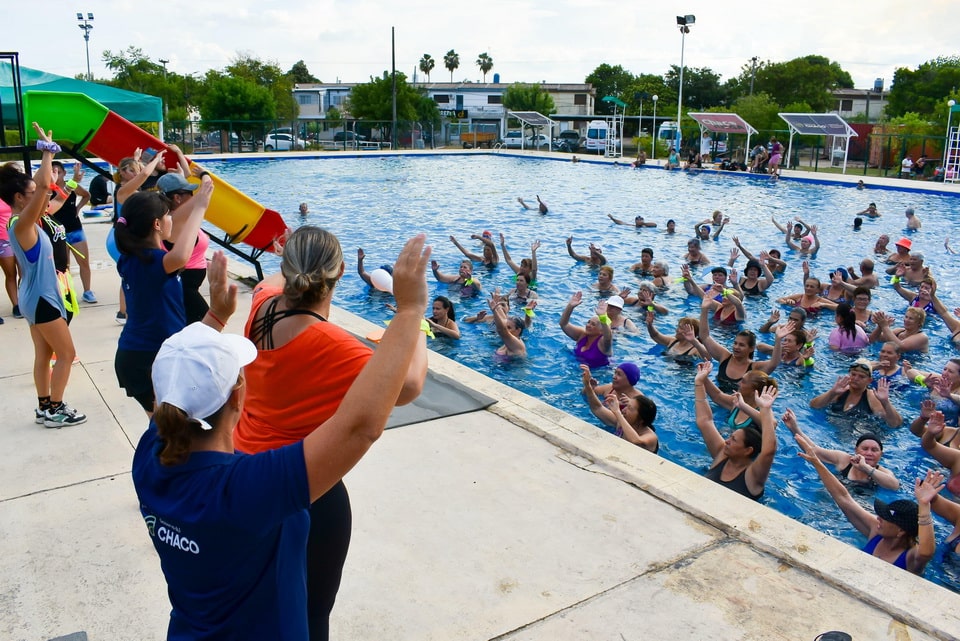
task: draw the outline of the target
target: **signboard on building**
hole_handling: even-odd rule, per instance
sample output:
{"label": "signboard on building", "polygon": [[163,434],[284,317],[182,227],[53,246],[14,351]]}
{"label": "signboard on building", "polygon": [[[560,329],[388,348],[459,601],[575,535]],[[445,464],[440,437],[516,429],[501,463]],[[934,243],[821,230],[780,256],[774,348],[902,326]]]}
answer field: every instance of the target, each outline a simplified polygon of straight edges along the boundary
{"label": "signboard on building", "polygon": [[447,118],[458,119],[468,119],[468,111],[463,109],[439,109],[439,113],[441,117]]}

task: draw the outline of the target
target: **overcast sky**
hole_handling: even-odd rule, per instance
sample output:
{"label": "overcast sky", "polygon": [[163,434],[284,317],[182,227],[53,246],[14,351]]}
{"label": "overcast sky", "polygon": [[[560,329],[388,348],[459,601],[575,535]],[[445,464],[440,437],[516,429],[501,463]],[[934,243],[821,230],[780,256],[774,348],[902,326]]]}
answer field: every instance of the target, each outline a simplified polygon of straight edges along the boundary
{"label": "overcast sky", "polygon": [[851,74],[857,88],[870,88],[879,76],[889,89],[894,71],[901,66],[912,68],[936,56],[960,54],[956,28],[957,0],[890,1],[886,0],[816,0],[760,2],[737,0],[688,0],[677,2],[582,0],[484,0],[480,2],[338,0],[160,0],[152,3],[123,0],[80,0],[33,3],[3,0],[4,28],[0,50],[19,52],[21,65],[69,76],[87,71],[83,33],[77,26],[76,11],[92,12],[95,17],[90,35],[91,70],[96,78],[110,77],[101,60],[104,50],[118,52],[133,44],[155,61],[167,58],[169,69],[185,75],[223,67],[241,51],[278,64],[285,71],[302,58],[314,76],[325,82],[363,82],[391,67],[391,26],[396,28],[396,67],[410,78],[424,52],[438,59],[431,80],[448,81],[451,75],[443,66],[443,54],[454,48],[462,62],[453,75],[454,81],[482,79],[475,60],[482,51],[490,54],[502,82],[580,82],[601,63],[619,64],[632,73],[663,73],[680,62],[681,38],[676,23],[677,14],[694,14],[697,19],[686,38],[684,62],[689,67],[709,67],[726,79],[737,75],[752,56],[776,62],[815,53],[836,61]]}

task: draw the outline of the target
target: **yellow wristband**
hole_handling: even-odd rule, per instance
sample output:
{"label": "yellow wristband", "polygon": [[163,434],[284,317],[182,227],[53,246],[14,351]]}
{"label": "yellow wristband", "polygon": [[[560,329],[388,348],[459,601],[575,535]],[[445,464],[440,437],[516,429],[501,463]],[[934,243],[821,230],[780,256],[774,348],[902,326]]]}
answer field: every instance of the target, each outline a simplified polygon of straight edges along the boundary
{"label": "yellow wristband", "polygon": [[810,367],[814,365],[815,361],[815,359],[811,357],[812,358],[808,358],[803,361],[804,366]]}
{"label": "yellow wristband", "polygon": [[893,276],[891,279],[891,284],[897,284],[901,282],[901,278],[898,276]]}
{"label": "yellow wristband", "polygon": [[610,325],[611,323],[610,319],[609,319],[608,315],[604,314],[599,314],[598,318],[600,322],[601,323],[605,325]]}
{"label": "yellow wristband", "polygon": [[532,318],[535,316],[534,311],[532,308],[524,308],[524,313],[527,317]]}

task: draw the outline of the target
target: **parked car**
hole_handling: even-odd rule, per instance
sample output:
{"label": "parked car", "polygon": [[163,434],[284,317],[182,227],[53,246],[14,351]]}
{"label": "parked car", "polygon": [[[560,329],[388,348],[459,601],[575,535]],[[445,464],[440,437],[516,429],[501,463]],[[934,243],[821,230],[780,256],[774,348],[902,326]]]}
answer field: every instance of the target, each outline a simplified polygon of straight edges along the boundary
{"label": "parked car", "polygon": [[585,139],[577,130],[566,130],[559,133],[557,138],[554,141],[554,149],[558,151],[571,152],[571,153],[579,151]]}
{"label": "parked car", "polygon": [[276,150],[280,151],[303,150],[305,147],[303,142],[294,138],[290,133],[269,133],[264,141],[264,151],[271,151]]}
{"label": "parked car", "polygon": [[525,146],[532,149],[546,148],[550,148],[551,144],[551,140],[550,137],[544,134],[537,134],[526,137]]}
{"label": "parked car", "polygon": [[361,134],[358,134],[352,131],[341,131],[334,134],[333,140],[336,142],[359,142],[366,141],[367,137]]}
{"label": "parked car", "polygon": [[502,143],[505,148],[520,148],[524,146],[523,137],[523,133],[520,131],[508,131],[503,135]]}

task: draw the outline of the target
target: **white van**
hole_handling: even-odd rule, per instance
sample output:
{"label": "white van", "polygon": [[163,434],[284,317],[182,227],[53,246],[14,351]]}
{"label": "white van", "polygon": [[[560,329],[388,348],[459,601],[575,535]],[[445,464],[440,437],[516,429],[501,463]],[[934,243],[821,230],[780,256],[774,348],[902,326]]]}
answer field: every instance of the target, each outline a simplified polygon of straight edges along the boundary
{"label": "white van", "polygon": [[609,128],[607,122],[602,120],[595,120],[588,123],[584,144],[585,149],[595,151],[605,149]]}

